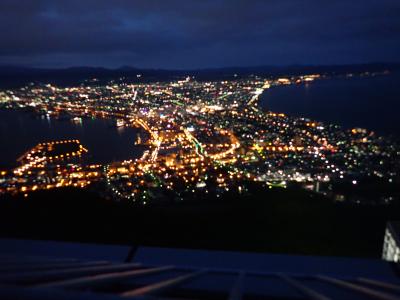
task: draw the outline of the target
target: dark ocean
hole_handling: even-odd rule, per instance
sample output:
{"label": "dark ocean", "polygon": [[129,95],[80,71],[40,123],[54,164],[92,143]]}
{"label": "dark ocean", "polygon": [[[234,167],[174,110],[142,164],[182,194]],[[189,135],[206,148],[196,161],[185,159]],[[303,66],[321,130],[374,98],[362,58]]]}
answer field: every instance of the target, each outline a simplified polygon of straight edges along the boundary
{"label": "dark ocean", "polygon": [[134,145],[140,129],[132,128],[116,128],[115,123],[110,120],[100,119],[83,119],[82,124],[75,123],[70,120],[65,120],[49,119],[45,117],[41,117],[28,112],[0,109],[0,167],[9,167],[14,165],[18,157],[37,144],[41,142],[66,139],[79,139],[81,142],[89,151],[86,157],[87,161],[93,163],[106,163],[139,157],[143,152],[143,147]]}
{"label": "dark ocean", "polygon": [[369,129],[383,135],[393,135],[400,138],[400,73],[393,73],[388,75],[381,75],[373,77],[359,77],[324,79],[307,84],[273,87],[265,92],[261,97],[260,105],[265,109],[277,112],[282,112],[293,116],[310,118],[319,121],[327,122],[340,125],[346,128],[361,127]]}

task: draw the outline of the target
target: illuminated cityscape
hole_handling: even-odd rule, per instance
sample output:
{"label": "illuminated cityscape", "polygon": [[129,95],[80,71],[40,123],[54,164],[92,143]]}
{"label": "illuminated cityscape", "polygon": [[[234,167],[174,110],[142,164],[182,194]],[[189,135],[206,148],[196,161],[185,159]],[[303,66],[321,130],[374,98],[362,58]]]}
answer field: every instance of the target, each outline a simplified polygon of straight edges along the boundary
{"label": "illuminated cityscape", "polygon": [[289,299],[373,299],[400,300],[400,0],[306,1],[280,0],[133,0],[129,1],[81,0],[0,0],[0,188],[0,299],[38,300],[67,299],[228,300]]}
{"label": "illuminated cityscape", "polygon": [[[358,199],[349,199],[346,194],[332,191],[332,185],[348,184],[355,187],[365,178],[376,178],[389,184],[398,182],[400,149],[393,141],[362,128],[344,129],[339,126],[262,110],[258,105],[260,94],[279,85],[310,84],[316,80],[325,80],[326,75],[312,75],[269,78],[251,76],[219,81],[198,81],[194,76],[166,82],[132,83],[123,80],[104,83],[92,80],[73,87],[64,87],[47,84],[31,84],[21,88],[0,91],[1,107],[9,109],[27,110],[47,118],[66,118],[78,123],[87,118],[105,118],[113,120],[116,127],[132,127],[141,128],[141,133],[132,137],[132,145],[141,145],[145,149],[139,158],[105,164],[90,164],[85,159],[86,153],[96,149],[87,149],[77,140],[45,141],[37,145],[18,159],[18,166],[10,170],[1,170],[0,193],[21,193],[28,196],[31,191],[69,186],[85,188],[93,185],[113,199],[144,204],[154,201],[175,200],[206,197],[212,195],[218,198],[225,193],[251,193],[254,185],[267,189],[295,186],[321,193],[338,201],[350,200],[359,203]],[[395,199],[390,195],[376,200],[380,203],[387,203]]]}

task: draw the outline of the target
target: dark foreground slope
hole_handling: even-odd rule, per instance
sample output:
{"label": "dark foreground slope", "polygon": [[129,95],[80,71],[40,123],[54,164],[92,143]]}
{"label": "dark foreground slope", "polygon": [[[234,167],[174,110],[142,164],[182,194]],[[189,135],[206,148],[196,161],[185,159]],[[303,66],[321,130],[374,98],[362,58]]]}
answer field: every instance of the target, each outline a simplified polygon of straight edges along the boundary
{"label": "dark foreground slope", "polygon": [[235,199],[192,201],[145,207],[136,207],[129,204],[116,203],[101,199],[94,193],[78,190],[68,189],[63,190],[34,193],[27,198],[0,198],[0,236],[4,237],[109,243],[244,251],[252,251],[299,254],[374,257],[380,256],[386,220],[400,219],[400,210],[397,204],[382,207],[339,205],[317,195],[297,190],[273,190],[259,193],[257,198],[247,196],[233,197]]}

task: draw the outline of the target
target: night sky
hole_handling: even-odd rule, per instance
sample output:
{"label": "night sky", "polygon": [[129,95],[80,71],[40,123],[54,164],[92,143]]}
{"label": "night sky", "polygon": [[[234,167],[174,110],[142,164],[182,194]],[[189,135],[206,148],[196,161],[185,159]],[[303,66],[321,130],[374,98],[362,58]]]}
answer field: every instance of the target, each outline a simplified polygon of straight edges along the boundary
{"label": "night sky", "polygon": [[152,68],[171,68],[178,69],[238,66],[304,64],[335,64],[381,62],[400,62],[400,0],[124,0],[0,0],[0,65],[17,65],[41,67],[96,66],[112,67],[129,66]]}

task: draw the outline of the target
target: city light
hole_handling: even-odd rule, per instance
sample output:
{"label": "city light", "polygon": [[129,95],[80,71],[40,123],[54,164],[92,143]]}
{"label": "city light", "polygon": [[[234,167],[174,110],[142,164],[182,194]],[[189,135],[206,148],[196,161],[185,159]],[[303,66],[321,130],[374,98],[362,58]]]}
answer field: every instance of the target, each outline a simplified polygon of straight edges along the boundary
{"label": "city light", "polygon": [[76,139],[42,142],[21,156],[15,169],[1,171],[0,193],[27,193],[42,189],[50,189],[68,186],[83,188],[98,182],[105,182],[108,191],[113,197],[143,203],[162,198],[169,193],[174,193],[179,200],[186,193],[208,194],[213,192],[217,195],[231,191],[243,192],[249,182],[264,184],[265,188],[283,188],[295,184],[320,192],[328,193],[323,184],[339,182],[359,183],[358,178],[372,174],[390,181],[396,175],[395,170],[386,167],[399,150],[374,133],[362,128],[345,130],[337,126],[303,118],[290,117],[282,113],[261,110],[258,106],[259,97],[267,90],[277,86],[313,82],[324,78],[320,74],[269,79],[252,76],[239,79],[219,81],[197,81],[193,78],[179,79],[171,82],[90,84],[73,87],[60,87],[52,85],[35,85],[2,92],[3,106],[12,109],[28,108],[49,118],[69,117],[74,124],[81,124],[85,118],[111,118],[117,128],[126,127],[141,128],[141,133],[134,144],[144,146],[140,158],[100,165],[91,165],[85,159],[88,150]]}

